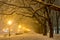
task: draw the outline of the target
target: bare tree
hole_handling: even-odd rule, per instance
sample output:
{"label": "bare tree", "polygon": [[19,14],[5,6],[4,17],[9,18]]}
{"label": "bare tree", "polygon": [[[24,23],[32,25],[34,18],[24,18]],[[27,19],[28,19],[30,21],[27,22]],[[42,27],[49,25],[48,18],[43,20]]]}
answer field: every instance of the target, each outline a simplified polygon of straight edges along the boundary
{"label": "bare tree", "polygon": [[[37,0],[31,0],[31,1],[27,2],[25,0],[23,0],[23,4],[24,6],[19,6],[14,4],[10,4],[8,2],[0,1],[2,4],[8,5],[8,6],[12,6],[16,8],[25,8],[28,9],[28,12],[30,10],[30,12],[32,12],[32,16],[27,16],[23,14],[18,14],[18,15],[22,15],[26,17],[32,17],[33,16],[34,17],[37,19],[38,22],[39,22],[41,25],[44,25],[44,28],[43,28],[44,29],[44,33],[42,34],[47,35],[47,27],[45,23],[48,22],[49,28],[50,28],[50,37],[53,37],[53,27],[52,27],[52,22],[51,22],[50,13],[51,13],[51,9],[56,10],[56,11],[60,11],[60,7],[53,4],[53,3],[55,0],[48,0],[47,4],[46,2],[44,2],[44,0],[41,1],[37,1]],[[42,13],[44,16],[43,16],[37,13],[37,11],[41,11],[42,8],[46,12]],[[17,11],[13,11],[11,14],[8,15],[11,15]],[[43,6],[40,7],[40,4],[42,4]],[[47,17],[45,17],[45,14],[46,14]],[[40,19],[39,17],[43,17]],[[31,2],[34,2],[34,3],[31,3]],[[38,6],[38,8],[36,6]],[[4,13],[3,15],[5,15]],[[43,20],[43,21],[40,21]],[[32,5],[34,5],[32,6]],[[33,10],[31,11],[31,10]],[[44,14],[44,13],[46,13]],[[35,7],[35,8],[34,8]],[[43,8],[44,8],[44,9]],[[14,10],[14,9],[13,10]],[[40,13],[40,12],[39,13]],[[16,13],[17,14],[17,13]],[[27,14],[27,13],[26,13]],[[30,14],[29,14],[30,15]],[[57,28],[58,29],[58,28]]]}
{"label": "bare tree", "polygon": [[60,14],[57,10],[56,15],[56,20],[57,30],[57,34],[59,34],[59,22]]}

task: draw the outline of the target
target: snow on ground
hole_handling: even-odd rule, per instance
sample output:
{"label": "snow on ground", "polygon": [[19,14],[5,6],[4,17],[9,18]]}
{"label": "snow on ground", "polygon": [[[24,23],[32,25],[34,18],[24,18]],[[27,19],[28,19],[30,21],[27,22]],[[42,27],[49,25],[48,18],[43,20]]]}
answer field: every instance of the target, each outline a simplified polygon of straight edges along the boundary
{"label": "snow on ground", "polygon": [[60,40],[60,34],[54,34],[54,40]]}
{"label": "snow on ground", "polygon": [[4,37],[0,38],[0,40],[53,40],[53,38],[50,38],[46,36],[41,35],[43,34],[31,33],[26,33],[21,35],[15,36],[11,36],[10,38],[6,37],[2,38]]}

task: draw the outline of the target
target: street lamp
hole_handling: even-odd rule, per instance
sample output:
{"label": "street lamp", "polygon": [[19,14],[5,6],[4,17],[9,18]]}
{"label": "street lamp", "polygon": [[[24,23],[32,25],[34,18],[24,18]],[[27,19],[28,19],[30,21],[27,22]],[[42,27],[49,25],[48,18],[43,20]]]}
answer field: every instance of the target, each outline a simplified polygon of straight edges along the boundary
{"label": "street lamp", "polygon": [[[10,19],[7,24],[10,26],[12,24],[12,21]],[[9,28],[9,37],[10,35],[10,27]]]}
{"label": "street lamp", "polygon": [[12,21],[10,19],[7,24],[10,25],[12,24]]}
{"label": "street lamp", "polygon": [[20,30],[21,26],[21,25],[19,25],[18,27]]}
{"label": "street lamp", "polygon": [[18,25],[18,31],[19,33],[22,27],[20,26],[22,25]]}

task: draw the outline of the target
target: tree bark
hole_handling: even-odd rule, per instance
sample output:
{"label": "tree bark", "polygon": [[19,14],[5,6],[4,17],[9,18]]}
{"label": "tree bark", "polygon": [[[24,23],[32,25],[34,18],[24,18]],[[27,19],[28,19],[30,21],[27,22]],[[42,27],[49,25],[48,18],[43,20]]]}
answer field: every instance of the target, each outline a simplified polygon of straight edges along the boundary
{"label": "tree bark", "polygon": [[56,19],[57,25],[56,23],[57,27],[57,34],[59,34],[59,29],[58,20],[59,22],[58,17],[56,12]]}
{"label": "tree bark", "polygon": [[51,12],[50,8],[48,12],[48,8],[46,8],[47,15],[48,23],[50,31],[49,37],[52,38],[53,38],[53,28],[50,16],[49,16]]}
{"label": "tree bark", "polygon": [[48,22],[49,23],[50,33],[50,38],[54,37],[53,36],[53,29],[52,24],[50,18]]}
{"label": "tree bark", "polygon": [[44,21],[43,31],[43,35],[47,35],[47,30],[46,21]]}

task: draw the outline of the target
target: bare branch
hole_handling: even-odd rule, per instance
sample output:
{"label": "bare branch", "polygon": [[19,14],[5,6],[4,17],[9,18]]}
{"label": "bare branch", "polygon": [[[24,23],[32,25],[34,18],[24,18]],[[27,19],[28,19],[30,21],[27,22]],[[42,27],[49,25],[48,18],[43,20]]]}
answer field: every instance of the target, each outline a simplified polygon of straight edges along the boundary
{"label": "bare branch", "polygon": [[20,8],[29,8],[31,7],[20,6],[16,6],[18,5],[11,4],[4,2],[0,1],[2,3],[7,5],[14,6]]}
{"label": "bare branch", "polygon": [[59,6],[52,4],[47,3],[42,1],[38,1],[34,0],[36,2],[46,6],[47,7],[54,10],[59,11],[60,11],[60,6]]}
{"label": "bare branch", "polygon": [[18,15],[22,15],[23,16],[32,18],[32,16],[27,16],[23,14],[16,14]]}

